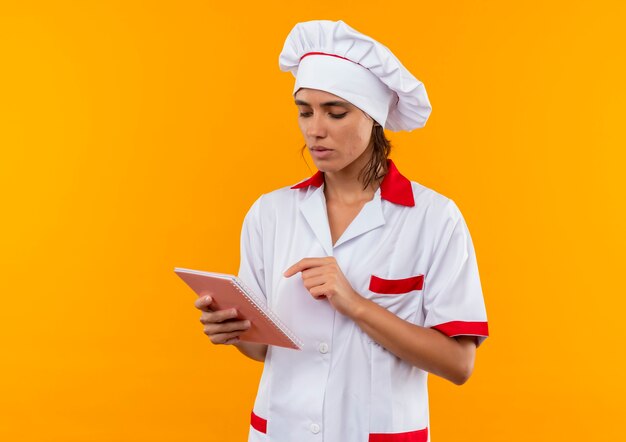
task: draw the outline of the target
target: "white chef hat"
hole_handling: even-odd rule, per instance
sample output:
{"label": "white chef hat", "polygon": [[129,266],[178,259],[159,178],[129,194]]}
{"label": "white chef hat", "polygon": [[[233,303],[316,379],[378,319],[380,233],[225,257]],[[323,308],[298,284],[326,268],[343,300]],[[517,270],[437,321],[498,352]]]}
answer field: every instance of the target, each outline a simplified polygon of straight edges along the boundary
{"label": "white chef hat", "polygon": [[431,112],[431,106],[423,84],[410,73],[387,47],[352,28],[342,21],[315,20],[296,24],[287,37],[282,51],[279,57],[279,66],[282,71],[289,71],[296,77],[293,94],[303,87],[326,91],[345,99],[365,112],[383,127],[392,131],[410,131],[424,126]]}

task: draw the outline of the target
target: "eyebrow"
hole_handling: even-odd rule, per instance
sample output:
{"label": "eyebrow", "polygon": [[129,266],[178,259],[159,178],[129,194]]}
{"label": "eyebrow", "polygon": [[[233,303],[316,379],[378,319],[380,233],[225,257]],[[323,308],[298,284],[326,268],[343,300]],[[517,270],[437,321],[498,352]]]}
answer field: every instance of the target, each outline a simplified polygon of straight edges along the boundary
{"label": "eyebrow", "polygon": [[[349,109],[349,103],[344,101],[330,101],[322,103],[321,104],[322,107],[340,106]],[[299,105],[310,106],[310,104],[302,100],[297,99],[294,104]]]}

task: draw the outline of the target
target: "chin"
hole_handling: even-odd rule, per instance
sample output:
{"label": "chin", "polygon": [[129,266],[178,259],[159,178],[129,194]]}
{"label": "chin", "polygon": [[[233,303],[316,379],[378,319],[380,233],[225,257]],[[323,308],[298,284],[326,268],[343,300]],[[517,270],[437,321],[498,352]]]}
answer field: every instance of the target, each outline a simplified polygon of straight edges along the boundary
{"label": "chin", "polygon": [[318,161],[317,162],[313,161],[316,167],[319,171],[326,173],[328,172],[333,173],[338,172],[345,169],[353,163],[343,164],[338,161]]}
{"label": "chin", "polygon": [[319,171],[324,173],[329,172],[334,172],[341,169],[336,167],[332,167],[334,166],[328,162],[322,161],[318,162],[314,162],[314,163],[316,167]]}
{"label": "chin", "polygon": [[325,161],[322,161],[313,159],[312,161],[317,169],[322,172],[327,172],[329,169],[329,162]]}

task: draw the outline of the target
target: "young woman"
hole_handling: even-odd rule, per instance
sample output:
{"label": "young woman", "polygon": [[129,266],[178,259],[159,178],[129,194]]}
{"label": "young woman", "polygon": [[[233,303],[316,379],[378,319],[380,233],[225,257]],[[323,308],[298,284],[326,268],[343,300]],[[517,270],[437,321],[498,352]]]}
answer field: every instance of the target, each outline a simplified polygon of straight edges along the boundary
{"label": "young woman", "polygon": [[205,332],[214,344],[233,344],[246,356],[265,363],[252,415],[249,441],[301,442],[322,440],[331,442],[384,441],[430,442],[428,408],[427,373],[433,373],[461,386],[471,375],[477,346],[488,336],[486,314],[473,244],[462,215],[452,200],[403,176],[389,157],[390,146],[383,129],[410,130],[424,125],[431,109],[423,84],[413,77],[386,47],[341,22],[314,21],[297,24],[288,37],[280,57],[280,67],[296,76],[294,95],[301,130],[318,172],[302,182],[260,196],[248,211],[242,227],[240,277],[254,292],[264,295],[270,307],[305,344],[301,351],[238,341],[238,336],[250,326],[248,321],[235,321],[236,312],[229,310],[212,311],[210,296],[196,300]]}

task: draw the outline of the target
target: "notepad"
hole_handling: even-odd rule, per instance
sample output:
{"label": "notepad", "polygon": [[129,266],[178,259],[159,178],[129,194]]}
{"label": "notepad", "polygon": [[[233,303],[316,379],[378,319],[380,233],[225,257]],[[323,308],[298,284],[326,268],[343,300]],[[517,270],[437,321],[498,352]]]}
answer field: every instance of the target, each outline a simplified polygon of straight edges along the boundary
{"label": "notepad", "polygon": [[191,287],[198,296],[210,295],[213,300],[212,309],[217,310],[236,308],[238,313],[237,320],[250,320],[252,326],[240,335],[239,340],[244,341],[261,343],[301,350],[302,342],[278,317],[275,313],[270,310],[263,298],[255,294],[245,285],[241,279],[234,275],[181,268],[176,267],[174,271],[187,285]]}

